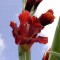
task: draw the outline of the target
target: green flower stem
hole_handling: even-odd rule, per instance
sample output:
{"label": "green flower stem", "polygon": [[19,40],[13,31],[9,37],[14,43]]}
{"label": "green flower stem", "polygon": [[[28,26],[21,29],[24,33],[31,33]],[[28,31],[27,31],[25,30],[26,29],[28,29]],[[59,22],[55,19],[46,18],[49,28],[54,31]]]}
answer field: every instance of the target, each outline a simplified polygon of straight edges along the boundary
{"label": "green flower stem", "polygon": [[31,60],[30,51],[31,50],[25,51],[22,46],[19,46],[18,49],[19,56],[19,60]]}
{"label": "green flower stem", "polygon": [[[23,6],[22,5],[23,9],[24,11],[25,9],[25,7],[27,0],[22,0]],[[30,14],[31,14],[31,16],[35,13],[36,9],[34,9],[34,5],[33,7]]]}
{"label": "green flower stem", "polygon": [[23,10],[25,10],[25,7],[27,0],[22,0],[23,6]]}
{"label": "green flower stem", "polygon": [[48,60],[60,60],[60,17],[58,23],[56,30],[53,42],[51,49],[51,52],[53,53],[50,53],[49,58]]}
{"label": "green flower stem", "polygon": [[35,8],[34,10],[34,5],[33,7],[30,14],[31,16],[34,15],[34,14],[36,10]]}

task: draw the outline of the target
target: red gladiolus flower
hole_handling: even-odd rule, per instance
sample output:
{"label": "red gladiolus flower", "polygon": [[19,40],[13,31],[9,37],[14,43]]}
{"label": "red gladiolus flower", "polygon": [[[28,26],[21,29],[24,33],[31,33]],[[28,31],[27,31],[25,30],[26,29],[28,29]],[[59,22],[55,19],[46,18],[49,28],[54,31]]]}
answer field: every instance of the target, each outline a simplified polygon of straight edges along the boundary
{"label": "red gladiolus flower", "polygon": [[[36,42],[38,42],[42,44],[44,44],[48,43],[48,38],[46,37],[40,37],[42,36],[37,37],[37,34],[41,32],[41,31],[44,27],[46,25],[53,22],[55,17],[53,14],[53,11],[51,9],[49,10],[45,13],[41,15],[42,16],[38,18],[34,16],[31,17],[29,12],[27,10],[25,11],[21,11],[23,12],[19,15],[18,19],[19,17],[20,24],[17,28],[17,24],[13,22],[10,23],[10,25],[13,30],[12,29],[13,36],[15,39],[15,43],[19,45],[23,45],[23,46],[25,50],[30,49],[30,48],[32,45],[33,44]],[[30,0],[28,0],[28,1],[29,1]],[[28,48],[27,49],[27,47],[28,47]]]}
{"label": "red gladiolus flower", "polygon": [[49,56],[49,54],[50,48],[44,55],[42,60],[48,60]]}
{"label": "red gladiolus flower", "polygon": [[15,39],[15,43],[19,45],[23,45],[27,44],[31,46],[33,43],[38,42],[44,44],[46,44],[48,42],[48,38],[46,37],[37,37],[37,34],[41,32],[41,30],[45,27],[42,26],[38,20],[38,18],[34,16],[32,17],[30,17],[30,15],[28,11],[23,11],[19,16],[19,18],[20,22],[21,22],[19,27],[17,27],[16,23],[12,22],[11,21],[10,25],[12,28],[13,29],[12,32]]}
{"label": "red gladiolus flower", "polygon": [[28,21],[30,18],[30,13],[27,11],[22,11],[22,13],[18,16],[20,17],[18,17],[21,24],[23,24],[27,22],[28,22]]}
{"label": "red gladiolus flower", "polygon": [[55,18],[55,16],[53,14],[53,10],[51,9],[49,10],[45,13],[40,16],[39,19],[40,23],[44,26],[53,22]]}

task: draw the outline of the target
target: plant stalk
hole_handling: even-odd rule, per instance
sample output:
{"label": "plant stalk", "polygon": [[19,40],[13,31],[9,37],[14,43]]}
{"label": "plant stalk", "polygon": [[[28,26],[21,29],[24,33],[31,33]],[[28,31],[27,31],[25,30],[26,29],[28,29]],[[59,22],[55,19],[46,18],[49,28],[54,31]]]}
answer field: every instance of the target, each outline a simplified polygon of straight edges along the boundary
{"label": "plant stalk", "polygon": [[30,60],[31,58],[30,54],[31,56],[30,51],[31,50],[25,51],[21,45],[18,47],[19,59],[20,60]]}
{"label": "plant stalk", "polygon": [[22,0],[23,7],[22,5],[24,11],[27,0]]}

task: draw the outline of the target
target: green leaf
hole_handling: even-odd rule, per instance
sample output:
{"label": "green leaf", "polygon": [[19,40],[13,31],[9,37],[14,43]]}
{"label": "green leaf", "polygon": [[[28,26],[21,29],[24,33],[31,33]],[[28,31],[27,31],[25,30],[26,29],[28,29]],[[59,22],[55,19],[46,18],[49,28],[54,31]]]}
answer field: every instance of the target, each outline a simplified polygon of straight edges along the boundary
{"label": "green leaf", "polygon": [[[54,53],[50,53],[49,58],[48,60],[60,60],[60,55],[59,57],[60,53],[60,17],[58,23],[58,24],[56,29],[53,41],[51,49],[52,52],[55,52],[55,55]],[[59,54],[59,55],[58,56],[58,54]]]}

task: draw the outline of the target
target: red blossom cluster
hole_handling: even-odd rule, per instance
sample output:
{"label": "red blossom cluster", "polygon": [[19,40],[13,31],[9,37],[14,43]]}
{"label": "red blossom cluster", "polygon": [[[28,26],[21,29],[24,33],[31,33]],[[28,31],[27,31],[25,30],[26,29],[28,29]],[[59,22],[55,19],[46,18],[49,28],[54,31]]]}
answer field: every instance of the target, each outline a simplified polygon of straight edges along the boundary
{"label": "red blossom cluster", "polygon": [[25,47],[25,43],[26,44],[30,45],[30,48],[32,44],[36,42],[38,42],[42,44],[46,44],[48,41],[48,37],[44,37],[38,36],[37,38],[37,34],[40,33],[43,28],[47,25],[53,22],[55,17],[53,14],[54,14],[52,9],[49,9],[46,13],[42,14],[38,19],[36,16],[30,16],[30,12],[34,4],[35,10],[38,5],[42,0],[27,0],[26,7],[25,5],[25,10],[23,11],[22,12],[18,17],[20,22],[20,24],[17,28],[17,24],[12,21],[11,20],[10,25],[12,29],[13,36],[15,39],[15,43],[19,45],[24,45]]}

